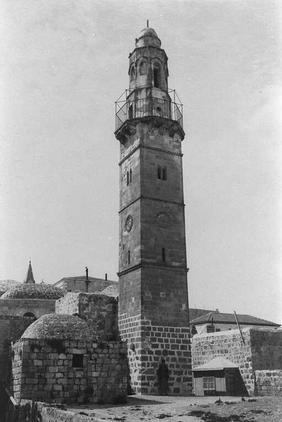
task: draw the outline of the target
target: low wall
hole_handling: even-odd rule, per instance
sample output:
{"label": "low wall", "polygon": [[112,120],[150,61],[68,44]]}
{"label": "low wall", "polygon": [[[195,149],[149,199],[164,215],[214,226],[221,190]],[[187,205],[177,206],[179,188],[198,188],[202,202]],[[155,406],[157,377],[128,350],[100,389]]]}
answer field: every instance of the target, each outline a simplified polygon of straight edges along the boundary
{"label": "low wall", "polygon": [[273,371],[265,370],[255,370],[256,386],[256,391],[258,395],[264,396],[268,396],[277,395],[282,396],[282,370],[271,370]]}
{"label": "low wall", "polygon": [[104,422],[102,418],[95,416],[95,412],[90,412],[93,414],[89,416],[83,414],[83,408],[80,413],[76,412],[62,409],[63,406],[57,407],[40,402],[36,402],[29,400],[22,400],[16,409],[10,402],[8,408],[6,412],[6,420],[10,421],[16,418],[17,422],[32,422],[36,421],[47,422]]}

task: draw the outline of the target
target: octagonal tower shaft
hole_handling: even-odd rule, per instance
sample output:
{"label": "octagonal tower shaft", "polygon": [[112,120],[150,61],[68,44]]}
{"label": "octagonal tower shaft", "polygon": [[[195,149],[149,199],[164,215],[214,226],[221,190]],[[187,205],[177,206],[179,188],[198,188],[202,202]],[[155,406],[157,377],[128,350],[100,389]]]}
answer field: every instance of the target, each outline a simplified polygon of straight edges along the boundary
{"label": "octagonal tower shaft", "polygon": [[151,28],[146,28],[136,40],[136,47],[129,57],[129,88],[116,104],[116,137],[120,142],[120,213],[119,274],[120,293],[119,298],[119,326],[122,338],[128,342],[128,353],[132,388],[138,393],[154,394],[159,392],[159,381],[157,372],[161,359],[165,359],[170,374],[168,381],[169,392],[175,394],[190,394],[192,386],[190,343],[188,312],[187,272],[185,230],[181,141],[185,138],[182,123],[182,105],[176,101],[176,92],[168,90],[168,77],[167,56],[155,31]]}

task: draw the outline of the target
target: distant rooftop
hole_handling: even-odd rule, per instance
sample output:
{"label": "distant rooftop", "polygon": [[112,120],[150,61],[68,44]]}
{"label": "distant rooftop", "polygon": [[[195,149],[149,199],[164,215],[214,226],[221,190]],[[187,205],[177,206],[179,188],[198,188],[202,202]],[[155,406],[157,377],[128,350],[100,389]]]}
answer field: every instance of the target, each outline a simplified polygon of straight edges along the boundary
{"label": "distant rooftop", "polygon": [[50,299],[54,300],[58,299],[64,295],[64,292],[60,289],[49,284],[42,284],[25,283],[19,284],[14,286],[9,289],[1,296],[0,300],[9,299]]}
{"label": "distant rooftop", "polygon": [[6,292],[8,290],[13,287],[20,285],[21,283],[14,280],[6,279],[8,280],[0,280],[0,296]]}
{"label": "distant rooftop", "polygon": [[[233,324],[237,324],[236,323],[235,317],[233,313],[222,313],[218,311],[211,311],[194,319],[190,318],[190,324],[197,325],[208,323]],[[237,314],[238,321],[240,325],[250,325],[269,326],[278,327],[281,325],[276,323],[266,320],[249,315],[245,314]]]}
{"label": "distant rooftop", "polygon": [[[91,293],[100,293],[104,290],[110,286],[114,286],[112,289],[118,291],[118,282],[113,280],[108,280],[105,276],[105,278],[88,277],[88,282],[87,284],[86,275],[78,276],[64,277],[55,283],[54,286],[62,288],[66,291],[79,292],[83,292],[87,291]],[[107,294],[106,292],[102,294]]]}

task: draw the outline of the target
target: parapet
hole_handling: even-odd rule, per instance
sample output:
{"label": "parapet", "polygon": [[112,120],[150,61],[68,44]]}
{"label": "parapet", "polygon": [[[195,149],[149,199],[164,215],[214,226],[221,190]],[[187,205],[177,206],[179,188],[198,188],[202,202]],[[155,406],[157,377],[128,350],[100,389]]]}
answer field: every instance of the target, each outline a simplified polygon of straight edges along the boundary
{"label": "parapet", "polygon": [[116,298],[107,296],[102,294],[84,293],[78,293],[70,292],[56,302],[56,314],[64,314],[77,315],[87,323],[93,337],[99,338],[101,340],[118,340],[118,302]]}

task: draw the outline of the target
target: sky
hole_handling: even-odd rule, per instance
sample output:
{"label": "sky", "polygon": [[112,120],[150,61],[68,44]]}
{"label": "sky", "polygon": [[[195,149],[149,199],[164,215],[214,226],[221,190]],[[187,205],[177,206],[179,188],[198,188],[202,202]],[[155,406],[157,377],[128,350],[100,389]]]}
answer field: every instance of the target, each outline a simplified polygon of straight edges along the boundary
{"label": "sky", "polygon": [[114,102],[128,86],[128,55],[134,48],[134,41],[149,19],[151,27],[155,29],[169,58],[169,86],[176,90],[184,105],[184,126],[187,138],[183,141],[184,189],[186,208],[186,231],[190,306],[249,314],[282,323],[282,223],[282,149],[281,145],[282,67],[281,59],[282,29],[282,3],[278,0],[200,0],[132,1],[64,0],[0,0],[0,234],[0,279],[23,281],[31,258],[36,281],[53,283],[66,276],[82,275],[87,265],[91,276],[117,279],[118,264],[119,144],[114,135]]}

